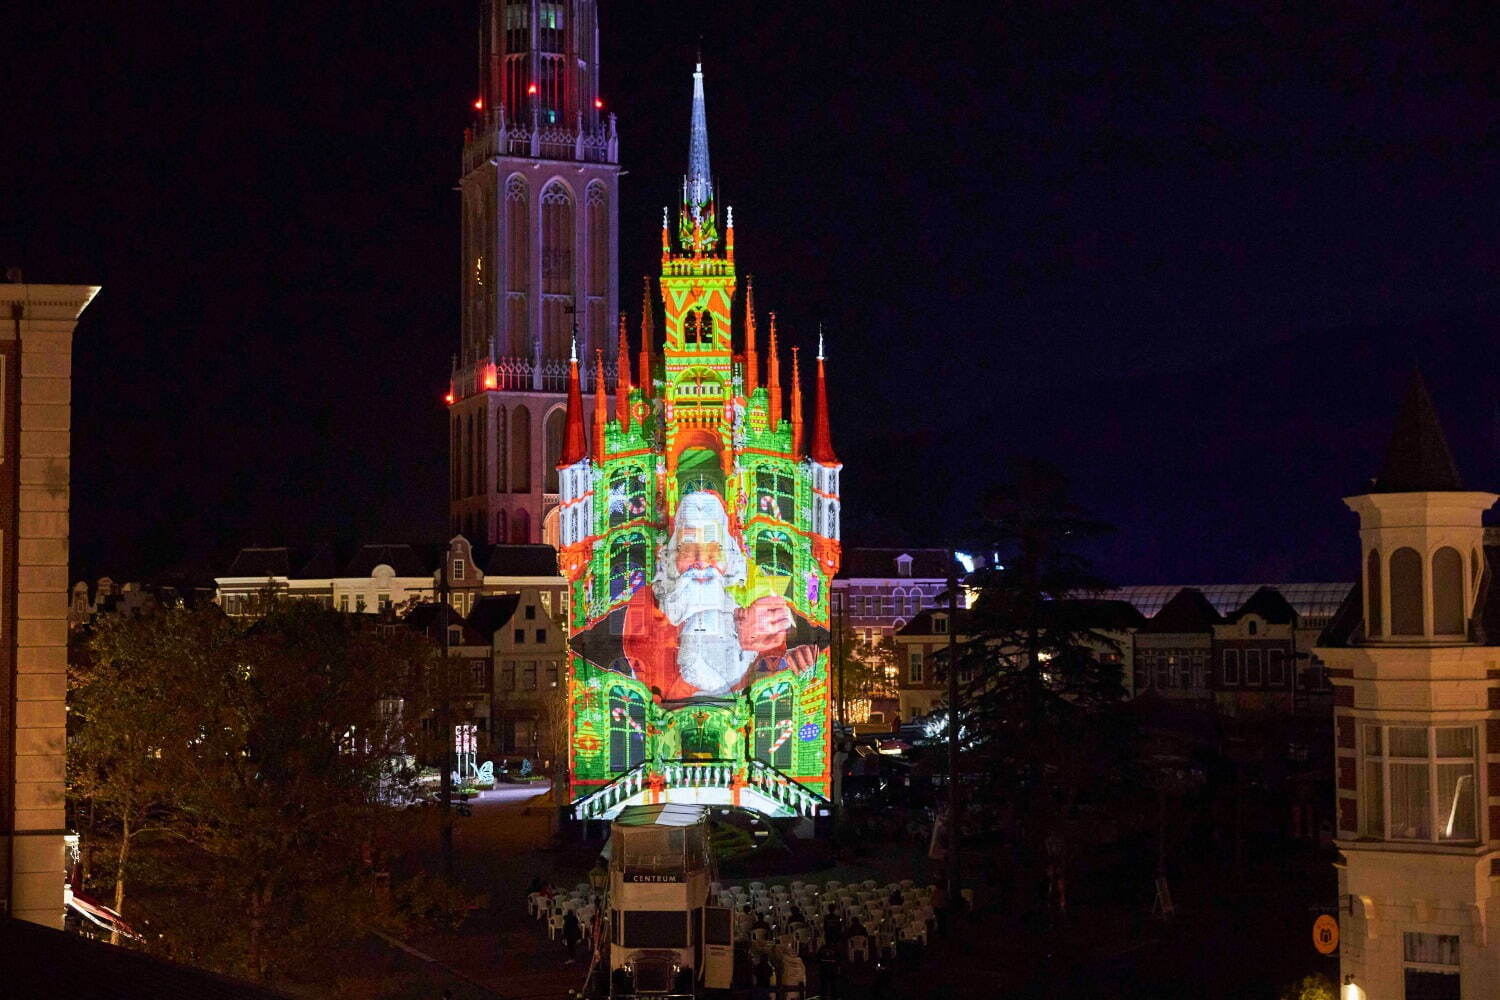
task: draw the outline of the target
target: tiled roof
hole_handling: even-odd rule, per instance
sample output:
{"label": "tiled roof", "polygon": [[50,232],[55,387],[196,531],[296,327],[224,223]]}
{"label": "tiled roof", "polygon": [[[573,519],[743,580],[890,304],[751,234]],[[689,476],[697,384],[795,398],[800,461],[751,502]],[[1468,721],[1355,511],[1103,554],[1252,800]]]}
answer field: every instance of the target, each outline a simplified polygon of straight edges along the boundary
{"label": "tiled roof", "polygon": [[476,564],[484,567],[488,576],[520,576],[550,577],[559,575],[556,549],[549,545],[493,545],[474,548],[473,554]]}
{"label": "tiled roof", "polygon": [[1273,624],[1293,624],[1297,616],[1295,609],[1276,589],[1269,587],[1260,587],[1242,606],[1226,617],[1233,622],[1248,614],[1254,614]]}
{"label": "tiled roof", "polygon": [[427,559],[423,559],[410,544],[366,545],[361,547],[339,575],[343,577],[370,577],[379,565],[389,565],[397,577],[431,577],[435,569]]}
{"label": "tiled roof", "polygon": [[225,575],[229,577],[245,577],[258,578],[285,577],[289,576],[293,562],[292,551],[284,546],[274,548],[245,548],[240,550]]}
{"label": "tiled roof", "polygon": [[1383,466],[1370,492],[1385,493],[1461,491],[1464,487],[1424,381],[1419,372],[1413,371],[1387,450]]}
{"label": "tiled roof", "polygon": [[838,578],[896,578],[900,576],[897,560],[902,555],[912,556],[910,576],[914,578],[947,580],[949,573],[948,551],[940,548],[848,548],[843,550]]}
{"label": "tiled roof", "polygon": [[1163,607],[1142,626],[1141,631],[1147,633],[1177,633],[1210,632],[1213,625],[1222,623],[1222,617],[1201,590],[1193,588],[1182,588]]}
{"label": "tiled roof", "polygon": [[521,596],[514,594],[484,596],[475,601],[468,619],[469,626],[488,640],[492,639],[496,631],[506,626],[513,617]]}

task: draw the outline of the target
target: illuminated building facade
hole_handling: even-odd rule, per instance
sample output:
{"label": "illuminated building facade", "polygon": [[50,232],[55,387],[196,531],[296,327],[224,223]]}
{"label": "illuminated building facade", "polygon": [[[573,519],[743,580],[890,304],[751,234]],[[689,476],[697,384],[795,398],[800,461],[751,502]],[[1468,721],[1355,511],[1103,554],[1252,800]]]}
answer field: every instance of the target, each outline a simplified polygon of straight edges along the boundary
{"label": "illuminated building facade", "polygon": [[[590,432],[582,390],[587,363],[570,365],[567,417],[560,466],[560,566],[570,586],[571,793],[578,818],[611,817],[627,804],[662,801],[737,804],[773,815],[825,814],[830,777],[828,645],[830,582],[840,563],[840,464],[832,448],[820,344],[812,428],[804,428],[800,366],[794,349],[789,389],[784,389],[774,313],[762,372],[751,288],[744,286],[744,328],[733,330],[730,317],[738,286],[732,209],[720,212],[710,168],[702,67],[694,75],[690,162],[675,223],[664,216],[659,297],[665,327],[659,344],[654,331],[657,305],[648,281],[635,385],[623,363],[614,402],[596,394]],[[591,360],[596,384],[607,380],[606,354],[597,347]],[[630,354],[622,316],[617,356]]]}
{"label": "illuminated building facade", "polygon": [[1343,998],[1475,999],[1500,993],[1500,940],[1490,935],[1500,911],[1494,890],[1500,873],[1500,753],[1500,595],[1493,580],[1500,549],[1487,545],[1482,519],[1498,495],[1464,489],[1424,385],[1414,377],[1379,477],[1369,492],[1344,501],[1360,517],[1361,582],[1323,636],[1318,652],[1333,675],[1341,932],[1339,945]]}
{"label": "illuminated building facade", "polygon": [[[448,393],[450,424],[450,530],[479,544],[557,542],[546,526],[558,494],[556,462],[561,451],[568,358],[573,334],[588,357],[596,347],[604,351],[606,382],[614,382],[612,319],[618,309],[618,138],[614,114],[606,114],[599,86],[599,47],[596,0],[485,0],[481,8],[479,84],[474,103],[474,124],[465,134],[460,195],[462,219],[462,332]],[[595,391],[593,370],[583,372],[584,391]]]}

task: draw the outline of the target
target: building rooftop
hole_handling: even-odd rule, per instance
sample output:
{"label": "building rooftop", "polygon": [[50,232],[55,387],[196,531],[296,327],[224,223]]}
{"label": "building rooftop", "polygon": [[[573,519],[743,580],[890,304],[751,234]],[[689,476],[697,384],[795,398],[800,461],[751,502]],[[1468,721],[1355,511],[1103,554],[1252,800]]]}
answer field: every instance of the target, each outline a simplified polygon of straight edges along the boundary
{"label": "building rooftop", "polygon": [[[370,577],[379,565],[389,565],[397,577],[412,578],[434,577],[449,552],[448,544],[386,543],[343,547],[325,543],[310,547],[248,547],[240,549],[220,578],[287,579],[305,580]],[[559,575],[556,551],[551,545],[473,545],[471,553],[475,566],[486,575],[517,577],[553,577]]]}
{"label": "building rooftop", "polygon": [[1418,371],[1413,371],[1396,422],[1381,471],[1369,491],[1374,493],[1449,492],[1462,491],[1464,487],[1424,380]]}
{"label": "building rooftop", "polygon": [[[1330,583],[1259,583],[1204,585],[1188,585],[1187,589],[1200,591],[1218,615],[1227,616],[1239,609],[1259,591],[1266,588],[1277,591],[1302,618],[1331,618],[1353,586],[1347,582]],[[1148,619],[1153,618],[1183,589],[1184,585],[1146,585],[1121,587],[1104,592],[1101,597],[1127,601]]]}
{"label": "building rooftop", "polygon": [[[939,548],[845,548],[842,553],[838,579],[865,578],[885,579],[907,576],[912,578],[946,580],[949,575],[948,550]],[[902,555],[911,556],[911,565],[909,574],[900,574],[898,560]]]}

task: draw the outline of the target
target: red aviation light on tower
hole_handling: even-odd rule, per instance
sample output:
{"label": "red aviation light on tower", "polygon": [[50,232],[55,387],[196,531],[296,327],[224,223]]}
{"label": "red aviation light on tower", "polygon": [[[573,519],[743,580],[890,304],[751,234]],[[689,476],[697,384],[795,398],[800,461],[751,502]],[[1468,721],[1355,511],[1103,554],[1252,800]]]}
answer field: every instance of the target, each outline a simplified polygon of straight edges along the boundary
{"label": "red aviation light on tower", "polygon": [[477,111],[482,111],[484,108],[484,99],[481,97],[475,99],[472,103],[473,108]]}
{"label": "red aviation light on tower", "polygon": [[452,406],[455,402],[455,394],[451,389],[445,394],[444,399],[446,404]]}
{"label": "red aviation light on tower", "polygon": [[534,97],[538,92],[538,86],[534,81],[528,85],[527,94]]}
{"label": "red aviation light on tower", "polygon": [[483,385],[485,390],[495,390],[498,386],[498,380],[496,364],[490,363],[485,366],[483,377]]}
{"label": "red aviation light on tower", "polygon": [[596,97],[594,100],[594,108],[597,110],[603,110],[604,104],[602,98]]}

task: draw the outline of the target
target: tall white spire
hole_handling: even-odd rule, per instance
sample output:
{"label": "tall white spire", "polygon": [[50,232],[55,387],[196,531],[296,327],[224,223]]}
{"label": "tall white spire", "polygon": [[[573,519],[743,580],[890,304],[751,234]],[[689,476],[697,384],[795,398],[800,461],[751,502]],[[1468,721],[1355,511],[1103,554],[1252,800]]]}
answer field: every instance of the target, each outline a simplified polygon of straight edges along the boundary
{"label": "tall white spire", "polygon": [[695,65],[691,122],[689,171],[687,181],[687,200],[695,219],[702,207],[712,200],[713,196],[706,118],[706,104],[702,66],[701,61]]}

